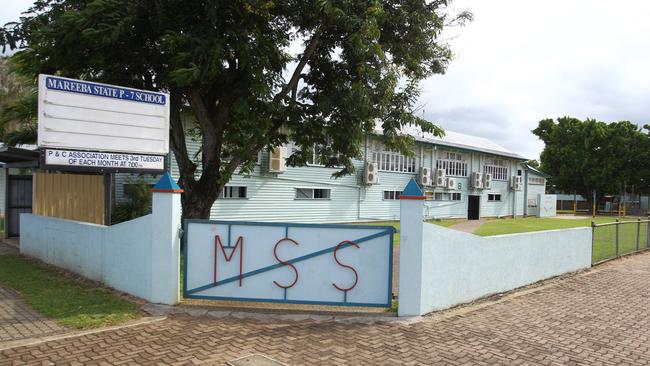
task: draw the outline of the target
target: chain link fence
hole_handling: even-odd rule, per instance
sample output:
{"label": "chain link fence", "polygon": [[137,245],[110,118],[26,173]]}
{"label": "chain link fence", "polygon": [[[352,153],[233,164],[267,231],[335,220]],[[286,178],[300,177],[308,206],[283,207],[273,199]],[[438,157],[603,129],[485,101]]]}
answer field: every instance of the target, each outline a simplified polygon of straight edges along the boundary
{"label": "chain link fence", "polygon": [[592,222],[593,237],[592,242],[592,263],[594,264],[635,252],[650,249],[650,219],[643,220],[639,219],[635,221],[622,221],[616,220],[616,222],[600,224],[596,224]]}

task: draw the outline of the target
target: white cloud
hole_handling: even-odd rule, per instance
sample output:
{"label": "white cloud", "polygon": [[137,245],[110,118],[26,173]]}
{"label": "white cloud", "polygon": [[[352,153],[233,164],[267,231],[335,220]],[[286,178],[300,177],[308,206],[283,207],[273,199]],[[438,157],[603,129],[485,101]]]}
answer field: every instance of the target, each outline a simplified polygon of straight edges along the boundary
{"label": "white cloud", "polygon": [[475,14],[475,21],[462,28],[451,29],[446,32],[456,56],[445,75],[434,77],[424,82],[420,104],[424,105],[425,115],[448,129],[488,137],[518,153],[533,158],[538,156],[543,146],[531,132],[539,120],[569,115],[581,118],[589,117],[607,121],[628,120],[641,124],[650,121],[650,111],[647,107],[650,96],[650,36],[650,25],[645,18],[650,11],[650,3],[634,1],[607,2],[601,1],[571,1],[457,0],[453,6],[459,9],[469,9]]}

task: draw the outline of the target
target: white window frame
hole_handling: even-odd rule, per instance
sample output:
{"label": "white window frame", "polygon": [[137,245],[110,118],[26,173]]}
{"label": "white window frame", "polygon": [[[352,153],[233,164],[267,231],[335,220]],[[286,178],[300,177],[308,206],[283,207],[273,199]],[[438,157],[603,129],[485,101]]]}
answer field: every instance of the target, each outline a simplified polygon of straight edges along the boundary
{"label": "white window frame", "polygon": [[546,179],[542,177],[535,177],[529,176],[528,181],[529,184],[532,185],[545,185],[546,181]]}
{"label": "white window frame", "polygon": [[459,152],[449,151],[440,151],[440,157],[436,161],[436,169],[445,169],[446,175],[454,177],[468,177],[468,164],[465,158],[465,154]]}
{"label": "white window frame", "polygon": [[[324,188],[302,187],[295,187],[295,194],[294,199],[299,200],[331,200],[331,188]],[[322,195],[323,192],[327,192],[326,197],[315,197],[318,195]],[[299,191],[306,193],[299,196]],[[322,194],[317,194],[317,191],[321,193]]]}
{"label": "white window frame", "polygon": [[483,170],[484,174],[491,174],[493,180],[504,181],[508,181],[508,168],[507,163],[504,159],[489,158],[485,158]]}
{"label": "white window frame", "polygon": [[[318,144],[313,144],[311,152],[311,159],[307,159],[306,165],[312,167],[327,167],[323,164],[317,162],[319,157],[317,152]],[[288,156],[292,155],[292,154],[300,149],[294,142],[290,142],[286,145],[288,153]],[[339,168],[343,166],[335,166],[335,168]]]}
{"label": "white window frame", "polygon": [[[462,194],[459,192],[433,192],[433,194],[429,200],[436,201],[446,201],[457,202],[462,201]],[[457,197],[458,199],[455,198]]]}
{"label": "white window frame", "polygon": [[[502,202],[502,194],[488,194],[488,202]],[[498,196],[498,200],[497,198]]]}
{"label": "white window frame", "polygon": [[386,148],[382,145],[379,145],[378,148],[374,149],[372,153],[372,159],[377,165],[378,171],[390,172],[407,173],[412,174],[416,173],[417,163],[417,158],[413,157],[408,157],[397,151],[394,151]]}
{"label": "white window frame", "polygon": [[400,199],[401,191],[397,190],[385,190],[387,191],[383,191],[383,200],[398,200]]}
{"label": "white window frame", "polygon": [[[219,197],[219,199],[247,199],[248,197],[248,187],[246,186],[225,186],[221,191]],[[241,194],[243,188],[244,192],[244,196],[242,198]],[[233,195],[234,193],[238,194],[234,197]]]}

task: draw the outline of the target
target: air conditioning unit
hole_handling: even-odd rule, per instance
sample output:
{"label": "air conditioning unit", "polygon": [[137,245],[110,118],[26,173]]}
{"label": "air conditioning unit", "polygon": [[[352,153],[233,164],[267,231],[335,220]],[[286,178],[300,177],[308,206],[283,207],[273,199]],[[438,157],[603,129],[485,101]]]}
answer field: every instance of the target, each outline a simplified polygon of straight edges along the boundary
{"label": "air conditioning unit", "polygon": [[511,182],[511,189],[515,191],[521,191],[523,188],[522,177],[520,176],[513,176]]}
{"label": "air conditioning unit", "polygon": [[420,170],[419,178],[419,182],[421,186],[431,186],[432,184],[431,173],[430,168],[426,167],[421,167]]}
{"label": "air conditioning unit", "polygon": [[446,188],[449,189],[455,189],[456,185],[456,179],[451,177],[449,177],[448,179],[447,177]]}
{"label": "air conditioning unit", "polygon": [[483,174],[479,172],[472,172],[471,180],[472,184],[472,187],[476,189],[483,189]]}
{"label": "air conditioning unit", "polygon": [[377,184],[379,181],[379,177],[378,173],[377,164],[374,162],[367,161],[365,165],[364,174],[364,183],[367,184]]}
{"label": "air conditioning unit", "polygon": [[484,189],[488,190],[492,189],[492,174],[490,173],[485,173],[483,177],[483,185]]}
{"label": "air conditioning unit", "polygon": [[446,170],[442,168],[438,168],[437,170],[436,168],[435,182],[435,186],[440,187],[445,187],[446,185]]}
{"label": "air conditioning unit", "polygon": [[286,171],[286,151],[287,153],[286,147],[280,146],[275,148],[270,152],[269,157],[269,173],[282,173]]}

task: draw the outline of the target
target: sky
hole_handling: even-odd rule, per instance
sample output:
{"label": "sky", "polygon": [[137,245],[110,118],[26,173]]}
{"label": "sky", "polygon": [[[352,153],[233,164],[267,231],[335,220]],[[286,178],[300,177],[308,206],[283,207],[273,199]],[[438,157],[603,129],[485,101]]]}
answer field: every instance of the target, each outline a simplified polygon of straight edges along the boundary
{"label": "sky", "polygon": [[[424,81],[418,106],[420,114],[448,130],[485,137],[527,158],[537,159],[544,146],[531,132],[541,119],[571,116],[582,119],[592,118],[608,122],[626,120],[642,125],[650,122],[650,23],[646,20],[650,11],[650,2],[635,0],[606,1],[598,0],[454,0],[450,10],[471,10],[475,20],[463,27],[453,27],[444,32],[443,38],[450,44],[455,56],[444,75],[437,75]],[[17,0],[0,0],[0,24],[17,20],[21,12],[30,7],[31,1]]]}

